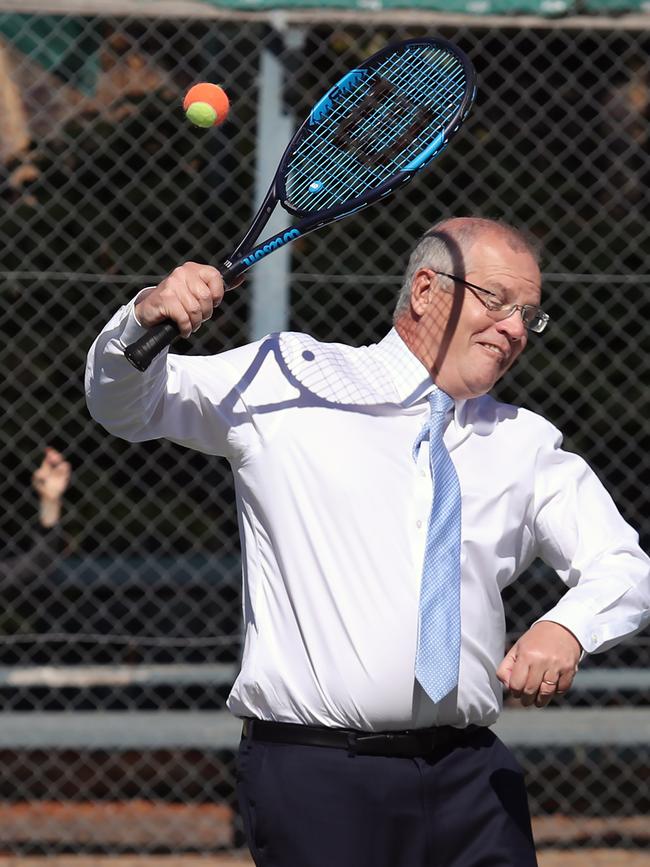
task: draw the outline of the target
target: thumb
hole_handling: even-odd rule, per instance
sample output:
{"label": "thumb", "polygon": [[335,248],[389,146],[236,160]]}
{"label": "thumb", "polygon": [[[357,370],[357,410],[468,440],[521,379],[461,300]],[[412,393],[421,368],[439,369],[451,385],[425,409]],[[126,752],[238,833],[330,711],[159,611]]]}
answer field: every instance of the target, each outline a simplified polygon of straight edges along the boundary
{"label": "thumb", "polygon": [[497,678],[507,687],[509,687],[511,674],[517,657],[517,645],[516,642],[503,659],[496,671]]}

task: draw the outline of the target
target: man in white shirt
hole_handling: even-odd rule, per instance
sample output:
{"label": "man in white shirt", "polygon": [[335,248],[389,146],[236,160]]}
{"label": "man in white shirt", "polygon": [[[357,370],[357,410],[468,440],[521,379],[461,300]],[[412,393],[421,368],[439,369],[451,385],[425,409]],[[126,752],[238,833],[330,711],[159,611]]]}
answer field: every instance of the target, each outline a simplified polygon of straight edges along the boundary
{"label": "man in white shirt", "polygon": [[[241,671],[228,700],[230,710],[245,720],[240,757],[240,798],[249,844],[257,864],[269,867],[463,867],[536,865],[525,791],[516,761],[489,729],[501,710],[503,684],[526,705],[543,706],[570,687],[582,652],[600,652],[646,624],[650,616],[650,562],[595,475],[580,458],[562,450],[560,432],[535,413],[496,402],[486,394],[524,351],[529,331],[542,331],[548,319],[540,308],[541,277],[535,248],[521,233],[503,224],[476,218],[446,220],[426,234],[411,255],[390,333],[376,345],[358,348],[319,343],[304,335],[278,334],[210,358],[161,354],[144,375],[129,367],[122,350],[147,328],[171,317],[185,337],[195,331],[224,297],[221,279],[215,268],[188,262],[116,313],[89,352],[87,402],[93,417],[116,435],[134,442],[161,437],[228,459],[234,472],[244,568],[244,650]],[[539,556],[556,570],[569,589],[556,606],[537,620],[504,657],[505,625],[500,593]]]}

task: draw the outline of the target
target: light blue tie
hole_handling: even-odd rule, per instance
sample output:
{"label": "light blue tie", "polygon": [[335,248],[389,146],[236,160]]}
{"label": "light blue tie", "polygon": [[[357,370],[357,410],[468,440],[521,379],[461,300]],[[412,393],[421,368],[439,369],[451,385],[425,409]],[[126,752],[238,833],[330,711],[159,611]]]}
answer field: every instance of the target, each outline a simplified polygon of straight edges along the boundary
{"label": "light blue tie", "polygon": [[460,653],[460,552],[461,506],[460,487],[456,471],[442,438],[446,422],[446,414],[453,406],[453,399],[437,388],[428,397],[431,410],[430,418],[419,435],[413,447],[413,457],[416,458],[421,443],[428,438],[430,467],[433,487],[433,497],[427,532],[420,592],[419,625],[415,674],[418,681],[433,701],[438,702],[457,685]]}

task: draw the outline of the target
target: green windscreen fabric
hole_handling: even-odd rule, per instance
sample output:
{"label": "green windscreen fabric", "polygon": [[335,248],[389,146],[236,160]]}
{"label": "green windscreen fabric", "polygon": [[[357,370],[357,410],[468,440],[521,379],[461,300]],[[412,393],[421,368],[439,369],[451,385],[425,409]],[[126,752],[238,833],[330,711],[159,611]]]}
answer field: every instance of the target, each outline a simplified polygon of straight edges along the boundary
{"label": "green windscreen fabric", "polygon": [[614,12],[619,13],[644,13],[648,14],[648,29],[650,29],[650,0],[582,0],[581,7],[581,11],[591,14],[596,14],[600,13],[605,14]]}
{"label": "green windscreen fabric", "polygon": [[249,11],[277,9],[346,9],[369,12],[387,10],[417,10],[447,13],[459,13],[476,15],[505,14],[535,14],[548,16],[561,14],[576,13],[578,4],[572,0],[440,0],[436,2],[432,0],[318,0],[283,0],[282,4],[274,0],[203,0],[208,4],[218,8],[226,8]]}
{"label": "green windscreen fabric", "polygon": [[[350,9],[369,13],[386,10],[418,10],[442,13],[458,13],[476,15],[508,15],[531,14],[551,17],[571,14],[650,13],[650,0],[280,0],[199,0],[207,6],[243,11]],[[93,47],[98,42],[92,21],[79,17],[60,18],[52,15],[34,15],[15,13],[0,13],[0,32],[13,41],[20,49],[49,70],[76,76],[76,85],[93,82]],[[163,0],[144,0],[142,5],[150,10],[159,4],[163,7]]]}
{"label": "green windscreen fabric", "polygon": [[546,16],[573,14],[607,14],[613,12],[650,13],[650,0],[318,0],[284,0],[280,3],[276,0],[202,0],[213,7],[252,11],[276,9],[351,9],[368,12],[397,9],[402,10],[419,10],[444,13],[459,13],[477,15],[503,15],[532,14]]}

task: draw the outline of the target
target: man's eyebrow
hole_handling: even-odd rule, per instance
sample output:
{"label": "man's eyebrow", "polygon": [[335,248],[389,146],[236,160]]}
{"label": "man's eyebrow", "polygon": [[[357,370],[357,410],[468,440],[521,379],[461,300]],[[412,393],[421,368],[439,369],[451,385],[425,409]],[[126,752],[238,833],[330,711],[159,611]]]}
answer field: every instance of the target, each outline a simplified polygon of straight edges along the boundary
{"label": "man's eyebrow", "polygon": [[[521,301],[521,296],[533,291],[534,289],[523,286],[519,286],[514,290],[512,290],[507,286],[498,281],[484,286],[487,291],[504,296],[510,300],[516,295],[516,300],[512,303],[522,303],[535,304],[540,303],[537,301]],[[541,290],[537,289],[536,294],[541,296]]]}
{"label": "man's eyebrow", "polygon": [[503,284],[498,282],[492,283],[488,281],[488,285],[481,285],[485,290],[495,294],[499,293],[508,295],[508,289]]}

